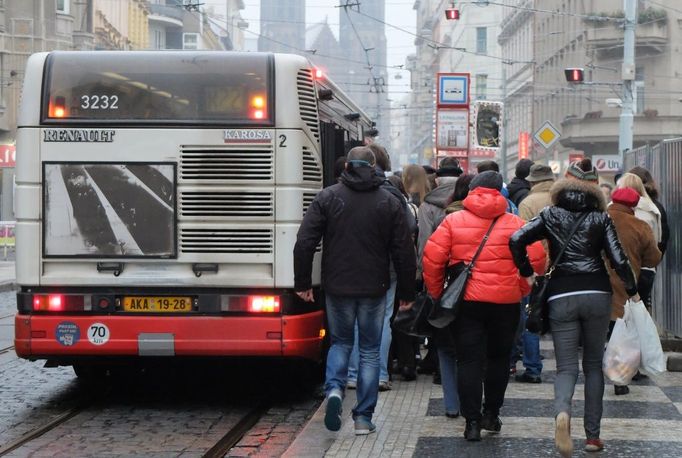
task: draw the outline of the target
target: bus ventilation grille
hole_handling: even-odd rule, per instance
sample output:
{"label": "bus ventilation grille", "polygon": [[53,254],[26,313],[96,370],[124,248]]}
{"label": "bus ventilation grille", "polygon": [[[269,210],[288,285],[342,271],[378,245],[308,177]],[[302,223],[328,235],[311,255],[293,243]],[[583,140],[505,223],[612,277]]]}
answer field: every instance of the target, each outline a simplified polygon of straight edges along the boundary
{"label": "bus ventilation grille", "polygon": [[274,213],[274,197],[272,192],[226,191],[189,191],[181,193],[180,199],[181,207],[181,216],[186,217],[238,217],[253,218],[272,217]]}
{"label": "bus ventilation grille", "polygon": [[319,121],[315,88],[312,76],[312,71],[309,69],[302,69],[298,71],[297,82],[298,95],[300,114],[301,117],[312,133],[317,141],[319,139]]}
{"label": "bus ventilation grille", "polygon": [[261,150],[195,149],[182,149],[180,175],[183,180],[204,180],[225,181],[271,181],[273,177],[273,152],[269,150]]}
{"label": "bus ventilation grille", "polygon": [[269,229],[195,229],[185,228],[181,230],[181,252],[186,253],[242,254],[269,254],[273,253],[274,238],[273,230]]}
{"label": "bus ventilation grille", "polygon": [[304,216],[313,201],[316,195],[316,192],[304,192],[303,195],[303,214]]}
{"label": "bus ventilation grille", "polygon": [[322,179],[322,172],[317,160],[314,154],[309,148],[304,146],[302,149],[302,151],[303,180],[306,181],[320,182]]}

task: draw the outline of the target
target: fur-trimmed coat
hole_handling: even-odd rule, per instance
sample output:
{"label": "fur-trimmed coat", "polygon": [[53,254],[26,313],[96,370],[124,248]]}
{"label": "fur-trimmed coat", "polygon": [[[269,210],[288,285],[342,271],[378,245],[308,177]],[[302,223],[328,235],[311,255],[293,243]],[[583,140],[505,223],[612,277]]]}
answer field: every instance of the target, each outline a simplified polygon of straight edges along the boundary
{"label": "fur-trimmed coat", "polygon": [[[636,280],[626,255],[618,239],[615,228],[609,216],[605,213],[606,203],[604,195],[596,184],[576,179],[564,179],[556,182],[549,191],[553,205],[545,208],[522,228],[511,237],[510,246],[515,262],[524,276],[529,276],[533,271],[527,256],[527,246],[539,240],[546,239],[549,246],[550,258],[555,263],[564,243],[568,245],[557,263],[548,287],[550,296],[583,291],[599,291],[607,293],[611,292],[609,277],[602,256],[603,251],[622,282],[628,294],[632,296],[637,293]],[[572,237],[568,240],[572,230],[584,213],[587,214],[580,224]]]}
{"label": "fur-trimmed coat", "polygon": [[[620,242],[627,255],[635,275],[638,278],[642,267],[652,268],[657,266],[661,259],[661,253],[658,248],[653,232],[647,223],[636,217],[634,210],[622,204],[612,203],[608,208],[608,212],[615,226]],[[624,317],[624,306],[628,298],[624,286],[614,271],[610,269],[610,280],[613,291],[612,302],[612,320]]]}

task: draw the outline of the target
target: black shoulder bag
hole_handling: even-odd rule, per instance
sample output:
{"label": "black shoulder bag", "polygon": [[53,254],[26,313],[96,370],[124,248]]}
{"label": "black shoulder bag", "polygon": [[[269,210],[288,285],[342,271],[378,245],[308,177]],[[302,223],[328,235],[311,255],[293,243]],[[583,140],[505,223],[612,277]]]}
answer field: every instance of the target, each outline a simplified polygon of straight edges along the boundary
{"label": "black shoulder bag", "polygon": [[437,328],[443,328],[447,326],[456,319],[463,300],[466,284],[472,272],[476,260],[480,254],[489,237],[491,232],[499,217],[493,220],[483,239],[470,263],[460,262],[449,267],[446,273],[446,282],[442,296],[438,302],[433,306],[428,318],[428,322],[433,326]]}
{"label": "black shoulder bag", "polygon": [[527,307],[528,317],[526,321],[526,329],[532,333],[546,334],[549,330],[549,305],[547,301],[547,287],[553,273],[557,265],[564,253],[570,241],[579,227],[587,216],[588,212],[583,213],[574,226],[556,258],[547,272],[544,276],[537,276],[532,287]]}
{"label": "black shoulder bag", "polygon": [[410,336],[421,337],[432,337],[433,329],[429,324],[427,320],[433,306],[432,300],[425,291],[420,291],[416,296],[413,306],[408,310],[403,311],[399,310],[396,314],[391,325],[394,330]]}

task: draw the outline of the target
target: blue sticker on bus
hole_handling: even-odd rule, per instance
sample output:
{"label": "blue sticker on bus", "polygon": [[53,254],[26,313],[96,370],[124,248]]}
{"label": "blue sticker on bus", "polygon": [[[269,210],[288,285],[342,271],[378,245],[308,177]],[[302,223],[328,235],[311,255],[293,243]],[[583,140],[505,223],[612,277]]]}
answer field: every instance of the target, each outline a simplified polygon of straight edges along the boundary
{"label": "blue sticker on bus", "polygon": [[77,324],[72,322],[65,322],[58,323],[55,333],[56,339],[61,345],[68,346],[73,346],[79,341],[80,337],[80,330]]}

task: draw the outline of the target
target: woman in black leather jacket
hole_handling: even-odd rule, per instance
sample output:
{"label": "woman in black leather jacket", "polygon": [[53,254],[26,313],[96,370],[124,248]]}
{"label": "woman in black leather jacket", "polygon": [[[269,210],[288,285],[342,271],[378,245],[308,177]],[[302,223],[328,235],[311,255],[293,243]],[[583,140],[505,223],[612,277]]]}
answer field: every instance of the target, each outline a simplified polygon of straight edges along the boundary
{"label": "woman in black leather jacket", "polygon": [[555,381],[556,445],[563,456],[570,456],[573,448],[570,432],[570,413],[572,398],[578,375],[578,348],[581,341],[583,348],[583,371],[585,375],[585,412],[584,423],[587,440],[585,451],[598,451],[604,448],[599,438],[604,384],[602,361],[611,311],[611,290],[608,273],[602,257],[602,251],[625,285],[628,295],[637,296],[636,280],[609,216],[605,213],[606,205],[604,196],[597,184],[597,175],[588,160],[571,165],[566,179],[558,182],[550,190],[553,206],[544,208],[539,216],[531,220],[510,239],[510,249],[521,274],[531,281],[533,273],[525,248],[537,240],[547,239],[552,264],[582,215],[587,214],[570,240],[552,275],[548,288],[550,323],[557,363],[557,376]]}

